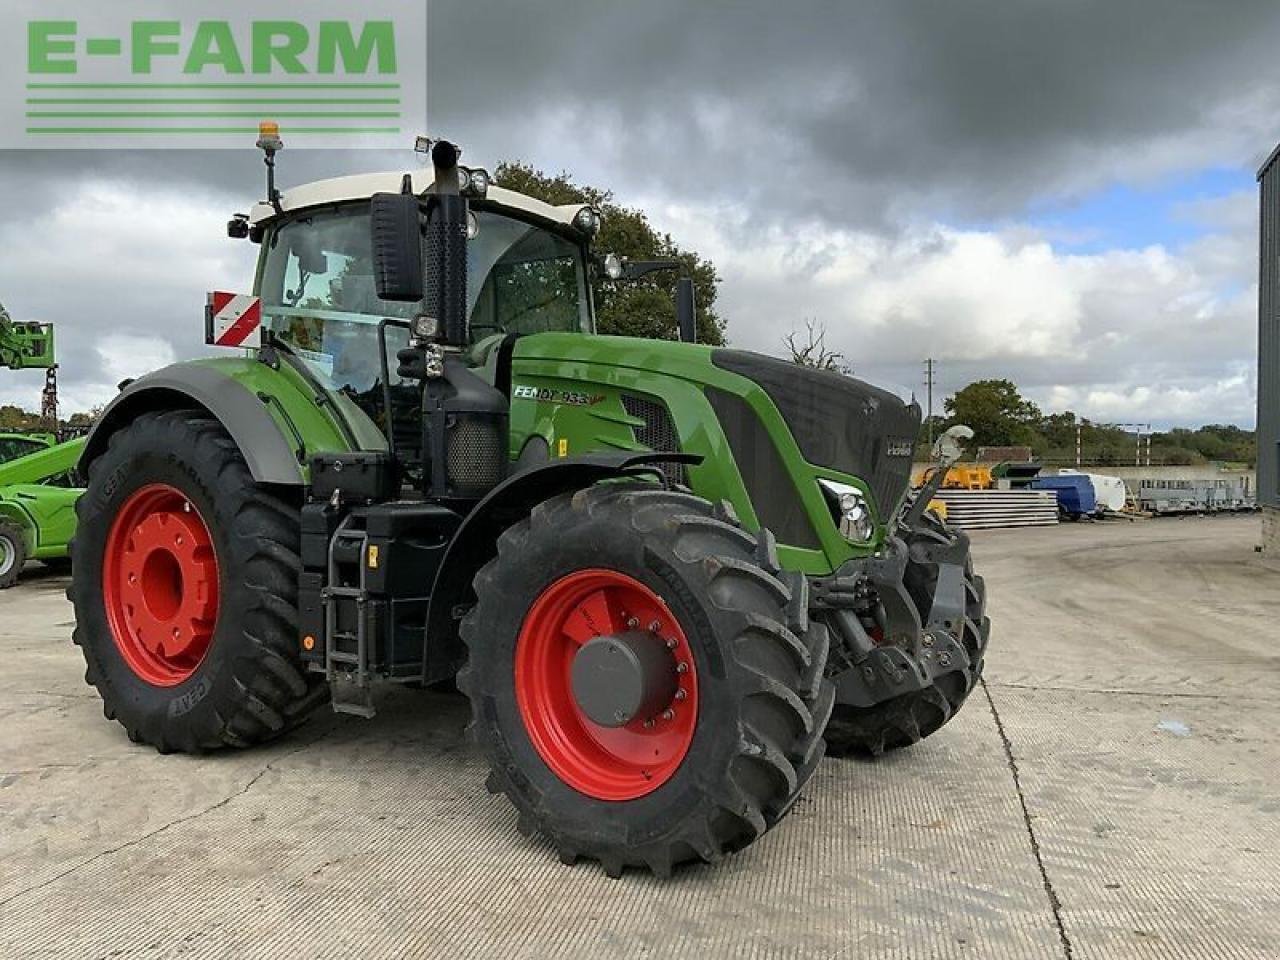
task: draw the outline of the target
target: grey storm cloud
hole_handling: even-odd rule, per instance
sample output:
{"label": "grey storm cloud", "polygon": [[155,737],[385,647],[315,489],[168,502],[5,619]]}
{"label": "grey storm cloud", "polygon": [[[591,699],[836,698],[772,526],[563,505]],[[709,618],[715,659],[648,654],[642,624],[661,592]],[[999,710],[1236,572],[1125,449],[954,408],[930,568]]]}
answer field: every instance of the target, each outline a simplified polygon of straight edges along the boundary
{"label": "grey storm cloud", "polygon": [[485,143],[519,154],[519,131],[576,119],[584,149],[603,154],[626,179],[681,195],[697,191],[749,198],[759,209],[821,199],[827,216],[834,221],[865,222],[886,216],[938,215],[940,205],[959,218],[1014,215],[1035,197],[1078,194],[1112,178],[1146,178],[1187,164],[1248,164],[1266,154],[1280,101],[1279,6],[1269,2],[952,2],[704,2],[504,4],[499,13],[486,4],[433,0],[429,24],[430,108],[434,124],[483,131]]}

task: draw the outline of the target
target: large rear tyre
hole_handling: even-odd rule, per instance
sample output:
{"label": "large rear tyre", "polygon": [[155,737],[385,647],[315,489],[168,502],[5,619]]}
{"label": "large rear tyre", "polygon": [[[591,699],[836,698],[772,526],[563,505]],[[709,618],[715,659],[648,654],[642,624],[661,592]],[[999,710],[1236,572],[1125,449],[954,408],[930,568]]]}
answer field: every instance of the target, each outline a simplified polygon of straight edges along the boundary
{"label": "large rear tyre", "polygon": [[[831,755],[877,755],[912,745],[938,731],[958,712],[981,677],[990,633],[990,619],[985,614],[986,592],[984,579],[974,573],[971,558],[965,560],[965,620],[960,626],[960,639],[969,660],[965,668],[940,676],[932,686],[867,707],[860,707],[837,702],[825,736]],[[928,611],[928,598],[932,597],[936,583],[926,564],[908,563],[904,581],[924,616]],[[904,538],[909,547],[917,543],[942,542],[955,536],[945,523],[927,512],[917,528],[908,532]]]}
{"label": "large rear tyre", "polygon": [[0,589],[5,589],[12,586],[16,583],[24,565],[27,554],[26,541],[22,529],[10,521],[0,518]]}
{"label": "large rear tyre", "polygon": [[[826,628],[807,619],[807,580],[782,574],[771,535],[751,536],[726,512],[695,496],[654,486],[606,484],[549,500],[499,538],[498,555],[475,577],[476,605],[462,625],[470,661],[458,679],[473,704],[473,732],[490,765],[489,790],[506,794],[518,809],[522,833],[543,832],[568,864],[581,857],[598,860],[611,877],[634,865],[666,876],[677,863],[700,859],[710,863],[751,843],[785,816],[824,753],[822,735],[835,693],[823,674],[829,647]],[[595,655],[622,657],[637,670],[595,688],[580,685],[578,669]]]}
{"label": "large rear tyre", "polygon": [[134,741],[148,743],[162,752],[199,752],[227,746],[249,746],[283,734],[326,698],[327,688],[302,668],[297,655],[297,589],[300,523],[297,510],[255,483],[238,448],[218,422],[194,410],[145,414],[110,438],[109,447],[90,467],[88,488],[77,504],[78,532],[71,551],[76,573],[68,592],[77,613],[74,640],[87,660],[86,681],[100,691],[106,717],[120,722]]}

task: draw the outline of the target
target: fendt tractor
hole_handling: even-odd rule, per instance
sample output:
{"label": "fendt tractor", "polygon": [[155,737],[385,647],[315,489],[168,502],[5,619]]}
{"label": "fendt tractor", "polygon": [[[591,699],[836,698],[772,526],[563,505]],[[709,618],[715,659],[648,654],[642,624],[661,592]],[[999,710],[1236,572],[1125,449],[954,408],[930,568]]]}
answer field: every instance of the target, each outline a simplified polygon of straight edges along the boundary
{"label": "fendt tractor", "polygon": [[[588,204],[554,206],[498,187],[484,169],[463,167],[456,145],[419,138],[420,170],[326,180],[282,192],[275,186],[279,128],[263,124],[268,198],[230,220],[229,233],[262,246],[252,295],[211,294],[205,315],[207,341],[252,349],[170,366],[128,384],[101,416],[82,457],[88,482],[73,548],[75,635],[108,716],[161,752],[252,746],[285,733],[326,702],[342,712],[372,717],[376,684],[455,685],[470,699],[473,736],[489,766],[487,787],[515,804],[522,833],[540,831],[566,862],[595,858],[612,877],[632,865],[665,875],[684,860],[714,861],[749,844],[785,817],[825,751],[881,753],[936,732],[960,707],[981,673],[988,632],[982,579],[971,572],[967,539],[924,511],[931,492],[906,496],[920,409],[861,381],[752,353],[697,344],[596,335],[591,289],[596,270],[624,281],[627,264],[592,251],[601,213]],[[676,309],[685,342],[694,338],[687,284]]]}

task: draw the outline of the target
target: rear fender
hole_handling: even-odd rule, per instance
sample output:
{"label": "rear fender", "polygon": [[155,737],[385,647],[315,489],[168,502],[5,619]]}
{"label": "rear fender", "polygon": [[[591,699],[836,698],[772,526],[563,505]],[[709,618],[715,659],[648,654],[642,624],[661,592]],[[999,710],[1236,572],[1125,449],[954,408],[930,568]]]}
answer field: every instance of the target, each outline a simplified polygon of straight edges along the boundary
{"label": "rear fender", "polygon": [[646,452],[640,453],[594,454],[555,460],[518,472],[493,489],[466,517],[453,539],[436,576],[429,607],[424,655],[424,681],[430,683],[451,676],[466,658],[457,627],[457,607],[473,601],[471,583],[478,571],[497,554],[497,539],[506,528],[527,517],[538,503],[606,480],[624,478],[662,479],[656,465],[663,462],[698,463],[703,459],[695,454]]}
{"label": "rear fender", "polygon": [[211,363],[177,363],[131,382],[105,409],[87,440],[80,466],[87,476],[87,466],[106,449],[109,436],[145,413],[175,409],[201,408],[223,425],[243,454],[254,479],[263,484],[300,485],[305,482],[304,466],[312,445],[285,412],[275,393],[256,390]]}

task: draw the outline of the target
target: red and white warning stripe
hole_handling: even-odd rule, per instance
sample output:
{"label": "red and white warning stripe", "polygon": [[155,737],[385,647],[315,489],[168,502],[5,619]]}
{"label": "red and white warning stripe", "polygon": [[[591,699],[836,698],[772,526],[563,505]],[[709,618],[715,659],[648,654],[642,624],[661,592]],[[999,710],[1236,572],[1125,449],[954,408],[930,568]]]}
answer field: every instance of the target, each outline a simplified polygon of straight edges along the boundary
{"label": "red and white warning stripe", "polygon": [[215,291],[208,294],[206,313],[206,342],[216,346],[254,348],[261,345],[261,302],[259,297]]}

